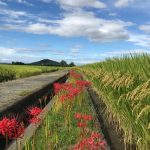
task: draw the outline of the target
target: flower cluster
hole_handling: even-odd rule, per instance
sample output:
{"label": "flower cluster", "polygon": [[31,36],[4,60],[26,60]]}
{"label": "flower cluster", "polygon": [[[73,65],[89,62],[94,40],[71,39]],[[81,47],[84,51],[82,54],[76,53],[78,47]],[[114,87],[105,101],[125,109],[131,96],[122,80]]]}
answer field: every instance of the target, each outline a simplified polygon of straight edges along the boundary
{"label": "flower cluster", "polygon": [[55,94],[59,93],[61,91],[65,91],[65,94],[64,94],[60,96],[60,100],[63,102],[66,100],[73,100],[75,96],[76,96],[82,92],[83,89],[84,91],[84,88],[90,85],[91,85],[91,83],[87,81],[78,80],[77,79],[75,84],[67,83],[62,84],[58,83],[54,83],[54,88]]}
{"label": "flower cluster", "polygon": [[82,78],[82,75],[78,73],[77,73],[73,70],[70,71],[70,76],[76,79],[77,80]]}
{"label": "flower cluster", "polygon": [[40,122],[40,118],[37,117],[41,112],[43,110],[38,107],[32,107],[27,109],[27,114],[31,116],[31,118],[29,120],[30,123],[34,123],[35,124],[39,122]]}
{"label": "flower cluster", "polygon": [[28,108],[27,111],[28,114],[34,117],[35,116],[39,115],[41,112],[43,110],[38,107],[31,107],[33,108]]}
{"label": "flower cluster", "polygon": [[87,121],[91,121],[93,119],[92,115],[83,114],[79,113],[76,113],[74,116],[74,118],[78,120],[77,125],[77,126],[81,128],[85,128],[87,125]]}
{"label": "flower cluster", "polygon": [[24,131],[24,127],[22,123],[18,122],[16,118],[11,118],[11,119],[4,117],[0,122],[0,134],[2,134],[2,136],[7,137],[10,139],[15,139],[21,137],[21,135],[22,135]]}
{"label": "flower cluster", "polygon": [[82,80],[77,80],[76,82],[77,86],[79,86],[82,90],[82,88],[87,87],[91,85],[91,82]]}
{"label": "flower cluster", "polygon": [[88,121],[92,120],[92,115],[83,114],[79,113],[77,113],[73,116],[77,119],[83,119],[84,121]]}
{"label": "flower cluster", "polygon": [[106,143],[102,138],[102,137],[99,133],[95,132],[94,132],[89,136],[91,137],[85,138],[79,143],[74,146],[73,150],[105,150],[106,148]]}
{"label": "flower cluster", "polygon": [[80,89],[72,84],[68,83],[61,84],[59,83],[55,83],[54,86],[55,94],[63,90],[64,92],[65,90],[65,94],[64,94],[60,96],[60,100],[63,102],[66,100],[74,100],[72,99],[80,93]]}

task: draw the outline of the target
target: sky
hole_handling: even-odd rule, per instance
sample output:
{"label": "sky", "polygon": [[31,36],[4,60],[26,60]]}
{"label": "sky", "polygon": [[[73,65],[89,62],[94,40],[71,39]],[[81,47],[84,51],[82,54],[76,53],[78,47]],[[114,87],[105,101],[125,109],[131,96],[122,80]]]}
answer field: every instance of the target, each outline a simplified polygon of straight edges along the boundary
{"label": "sky", "polygon": [[44,59],[49,59],[59,61],[64,60],[68,62],[75,62],[75,64],[84,64],[102,61],[109,57],[116,57],[131,53],[144,53],[142,52],[150,53],[150,0],[0,0],[0,62],[6,63],[4,62],[20,61],[28,63]]}

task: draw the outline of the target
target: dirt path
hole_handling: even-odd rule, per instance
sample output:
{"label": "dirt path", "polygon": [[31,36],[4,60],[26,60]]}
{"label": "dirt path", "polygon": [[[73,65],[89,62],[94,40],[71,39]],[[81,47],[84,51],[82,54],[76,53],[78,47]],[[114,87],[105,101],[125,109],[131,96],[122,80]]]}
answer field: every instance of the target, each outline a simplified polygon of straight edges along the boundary
{"label": "dirt path", "polygon": [[42,88],[51,83],[52,83],[68,73],[68,70],[62,70],[51,73],[48,73],[40,75],[30,77],[16,80],[0,83],[0,113],[8,107],[14,104],[22,98],[27,95]]}

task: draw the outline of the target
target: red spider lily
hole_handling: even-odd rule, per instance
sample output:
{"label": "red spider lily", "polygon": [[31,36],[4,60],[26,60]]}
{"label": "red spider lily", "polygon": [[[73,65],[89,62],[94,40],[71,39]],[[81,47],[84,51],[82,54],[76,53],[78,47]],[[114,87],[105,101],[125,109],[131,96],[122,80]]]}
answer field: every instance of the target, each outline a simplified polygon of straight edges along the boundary
{"label": "red spider lily", "polygon": [[96,132],[92,132],[91,137],[96,138],[101,138],[102,137],[101,134],[100,134]]}
{"label": "red spider lily", "polygon": [[82,115],[83,120],[87,121],[91,121],[92,119],[92,115]]}
{"label": "red spider lily", "polygon": [[54,91],[56,95],[62,88],[62,84],[58,83],[54,83]]}
{"label": "red spider lily", "polygon": [[8,138],[12,139],[21,138],[22,137],[22,133],[23,134],[25,129],[23,124],[18,122],[14,119],[12,121],[13,130],[12,128],[12,135]]}
{"label": "red spider lily", "polygon": [[62,89],[65,90],[69,90],[73,88],[73,84],[71,83],[66,83],[62,84]]}
{"label": "red spider lily", "polygon": [[74,70],[71,70],[70,72],[70,76],[76,79],[81,79],[82,78],[81,74],[76,73]]}
{"label": "red spider lily", "polygon": [[77,126],[81,128],[84,128],[88,125],[84,122],[79,122],[78,121]]}
{"label": "red spider lily", "polygon": [[81,91],[77,88],[70,88],[69,91],[71,93],[75,96],[77,96],[80,92]]}
{"label": "red spider lily", "polygon": [[36,116],[40,114],[42,110],[41,108],[37,107],[31,107],[33,108],[28,108],[27,111],[28,114],[32,116]]}
{"label": "red spider lily", "polygon": [[40,122],[42,120],[40,118],[34,117],[30,119],[29,122],[30,123],[36,124]]}
{"label": "red spider lily", "polygon": [[6,134],[10,134],[10,126],[11,128],[10,120],[7,118],[3,118],[0,122],[0,132],[4,137]]}
{"label": "red spider lily", "polygon": [[77,119],[81,119],[82,118],[82,114],[81,113],[77,113],[73,116]]}
{"label": "red spider lily", "polygon": [[15,119],[17,118],[13,118],[11,119],[4,117],[6,118],[3,118],[0,122],[0,134],[2,134],[2,136],[6,136],[10,139],[15,139],[21,137],[21,135],[22,135],[24,131],[24,127],[23,124],[22,124]]}
{"label": "red spider lily", "polygon": [[91,82],[82,80],[78,80],[77,82],[76,80],[76,84],[80,87],[87,87],[91,85]]}
{"label": "red spider lily", "polygon": [[90,137],[86,138],[83,139],[80,143],[75,145],[73,149],[74,150],[86,150],[84,149],[91,150],[100,150],[101,149],[106,150],[107,149],[106,146],[106,142],[105,141],[101,139],[101,135],[99,133],[93,132],[95,133],[92,133]]}
{"label": "red spider lily", "polygon": [[61,101],[63,102],[67,100],[73,100],[74,96],[71,92],[70,94],[61,95],[60,98]]}
{"label": "red spider lily", "polygon": [[85,121],[91,121],[93,119],[92,115],[83,114],[79,113],[77,113],[73,116],[77,119],[83,119]]}

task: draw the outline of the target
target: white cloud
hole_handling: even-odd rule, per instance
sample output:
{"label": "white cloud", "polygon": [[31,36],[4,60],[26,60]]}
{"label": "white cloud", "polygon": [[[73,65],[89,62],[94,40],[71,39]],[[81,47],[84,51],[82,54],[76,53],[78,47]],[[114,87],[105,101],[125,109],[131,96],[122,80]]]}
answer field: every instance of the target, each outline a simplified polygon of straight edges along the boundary
{"label": "white cloud", "polygon": [[139,34],[130,34],[130,39],[127,41],[132,42],[136,45],[144,47],[150,47],[150,36]]}
{"label": "white cloud", "polygon": [[10,17],[15,18],[26,16],[28,16],[28,14],[24,11],[17,11],[9,9],[5,9],[7,8],[3,9],[1,7],[0,12],[0,14],[6,16]]}
{"label": "white cloud", "polygon": [[124,22],[120,20],[107,20],[96,17],[94,17],[96,16],[92,13],[81,11],[78,12],[65,14],[63,19],[52,21],[54,22],[49,25],[42,23],[32,23],[25,27],[25,31],[28,32],[38,34],[55,34],[60,36],[71,37],[87,37],[89,40],[94,41],[102,42],[118,40],[125,40],[129,38],[127,30],[124,28],[127,26],[133,25],[132,23],[128,22]]}
{"label": "white cloud", "polygon": [[59,3],[64,6],[73,7],[81,7],[79,8],[86,7],[101,8],[106,8],[107,7],[106,4],[98,0],[58,0]]}
{"label": "white cloud", "polygon": [[72,7],[81,8],[86,7],[101,8],[106,8],[107,7],[106,4],[98,0],[41,0],[42,2],[49,3],[53,1],[59,3],[63,8],[68,7]]}
{"label": "white cloud", "polygon": [[115,7],[121,8],[124,7],[128,6],[130,3],[134,2],[134,0],[116,0],[115,4],[114,2]]}
{"label": "white cloud", "polygon": [[107,15],[112,16],[117,16],[117,13],[110,13]]}
{"label": "white cloud", "polygon": [[150,24],[146,24],[148,25],[143,25],[139,26],[139,29],[143,31],[147,34],[150,34]]}
{"label": "white cloud", "polygon": [[11,56],[12,55],[16,52],[15,49],[3,47],[0,47],[0,56]]}
{"label": "white cloud", "polygon": [[5,0],[9,2],[14,2],[27,5],[29,6],[33,6],[33,4],[29,2],[27,1],[29,0]]}
{"label": "white cloud", "polygon": [[0,0],[0,5],[4,6],[8,6],[6,5],[8,4]]}

